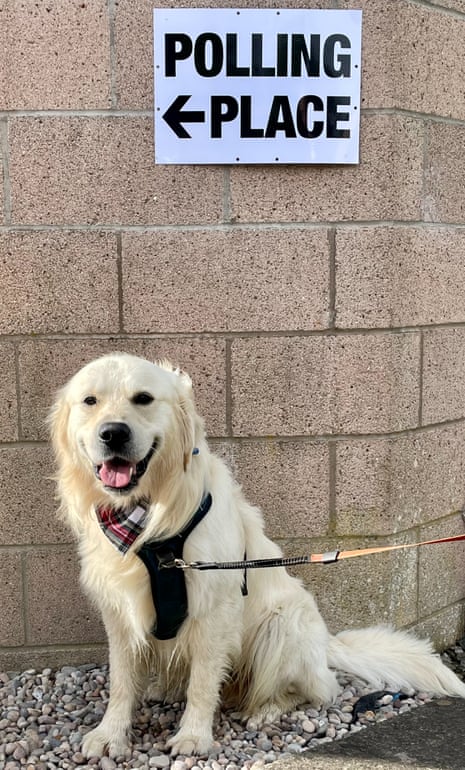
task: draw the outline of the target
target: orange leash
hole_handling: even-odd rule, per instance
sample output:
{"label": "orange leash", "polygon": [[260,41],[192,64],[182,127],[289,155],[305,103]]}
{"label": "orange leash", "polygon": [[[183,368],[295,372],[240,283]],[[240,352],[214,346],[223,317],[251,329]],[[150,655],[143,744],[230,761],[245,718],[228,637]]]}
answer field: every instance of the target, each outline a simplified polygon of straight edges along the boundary
{"label": "orange leash", "polygon": [[366,548],[342,551],[337,550],[303,556],[293,557],[273,558],[237,561],[231,562],[204,562],[200,561],[186,562],[182,559],[175,559],[161,566],[165,568],[172,568],[206,570],[222,570],[264,568],[293,566],[305,564],[327,564],[350,558],[404,549],[444,543],[465,541],[465,534],[414,543]]}
{"label": "orange leash", "polygon": [[342,551],[335,551],[318,554],[314,554],[310,555],[310,563],[329,563],[345,559],[361,556],[403,549],[420,547],[426,545],[430,545],[443,543],[465,541],[465,534],[438,539],[419,542],[415,543],[375,547]]}

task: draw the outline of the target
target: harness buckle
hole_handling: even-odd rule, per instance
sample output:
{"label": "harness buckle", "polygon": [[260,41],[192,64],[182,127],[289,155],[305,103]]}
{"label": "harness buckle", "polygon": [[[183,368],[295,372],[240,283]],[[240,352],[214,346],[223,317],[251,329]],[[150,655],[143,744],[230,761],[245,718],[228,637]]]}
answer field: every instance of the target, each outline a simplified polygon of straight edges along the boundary
{"label": "harness buckle", "polygon": [[159,546],[159,547],[155,549],[155,553],[159,569],[167,569],[174,568],[176,564],[177,559],[176,559],[172,549],[168,547]]}

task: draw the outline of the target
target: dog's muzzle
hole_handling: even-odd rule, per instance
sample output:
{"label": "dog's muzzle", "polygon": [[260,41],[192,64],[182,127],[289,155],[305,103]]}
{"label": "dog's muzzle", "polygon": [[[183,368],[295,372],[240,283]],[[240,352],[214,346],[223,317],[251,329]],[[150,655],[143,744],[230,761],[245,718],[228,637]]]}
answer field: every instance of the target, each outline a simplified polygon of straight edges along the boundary
{"label": "dog's muzzle", "polygon": [[125,493],[133,489],[137,484],[146,471],[149,463],[157,447],[157,441],[154,441],[149,451],[145,457],[138,462],[134,462],[123,457],[116,455],[94,466],[96,476],[107,489],[119,493]]}

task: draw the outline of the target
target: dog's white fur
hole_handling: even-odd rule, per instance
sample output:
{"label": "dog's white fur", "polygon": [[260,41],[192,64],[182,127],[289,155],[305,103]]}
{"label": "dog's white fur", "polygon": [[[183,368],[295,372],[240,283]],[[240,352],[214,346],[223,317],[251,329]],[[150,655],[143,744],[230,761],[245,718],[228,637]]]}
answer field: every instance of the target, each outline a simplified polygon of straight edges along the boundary
{"label": "dog's white fur", "polygon": [[[212,723],[220,695],[233,699],[245,714],[260,723],[276,720],[280,714],[303,702],[330,703],[339,692],[334,669],[352,673],[379,687],[382,683],[465,697],[465,685],[432,654],[430,642],[382,626],[330,635],[311,594],[282,568],[248,571],[248,597],[241,596],[242,571],[187,571],[188,616],[174,640],[158,642],[150,632],[156,619],[147,572],[136,551],[143,541],[179,533],[196,510],[205,492],[211,492],[213,502],[210,511],[187,539],[183,555],[186,560],[227,561],[281,556],[280,548],[265,536],[260,511],[247,503],[224,462],[208,450],[202,421],[194,409],[190,379],[166,363],[156,364],[118,352],[85,365],[60,392],[51,413],[51,432],[58,465],[58,484],[63,513],[78,539],[84,588],[100,609],[109,639],[111,688],[108,708],[100,725],[85,736],[83,755],[121,754],[127,744],[134,704],[148,690],[158,698],[187,699],[179,730],[170,741],[173,754],[204,753],[213,744]],[[135,463],[146,456],[155,438],[158,447],[135,488],[124,494],[105,488],[94,472],[104,455],[97,431],[106,420],[124,422],[131,430],[131,449]],[[99,529],[95,513],[96,505],[128,507],[143,497],[150,501],[147,527],[124,557]],[[152,404],[137,404],[131,399],[142,391],[154,397]],[[83,403],[91,395],[97,402]]]}

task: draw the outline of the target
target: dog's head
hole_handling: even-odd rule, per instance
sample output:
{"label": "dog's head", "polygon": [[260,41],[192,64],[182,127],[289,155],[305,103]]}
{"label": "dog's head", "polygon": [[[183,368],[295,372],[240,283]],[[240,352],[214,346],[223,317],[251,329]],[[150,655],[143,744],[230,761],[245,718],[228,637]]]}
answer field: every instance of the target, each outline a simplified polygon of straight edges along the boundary
{"label": "dog's head", "polygon": [[62,389],[51,412],[51,436],[58,462],[63,473],[80,477],[97,485],[99,492],[119,501],[130,496],[145,496],[149,485],[147,479],[156,466],[158,457],[163,459],[165,474],[171,467],[180,472],[185,471],[190,461],[201,426],[201,421],[195,412],[191,396],[191,383],[189,377],[166,363],[158,365],[134,356],[117,353],[99,358],[85,366]]}

